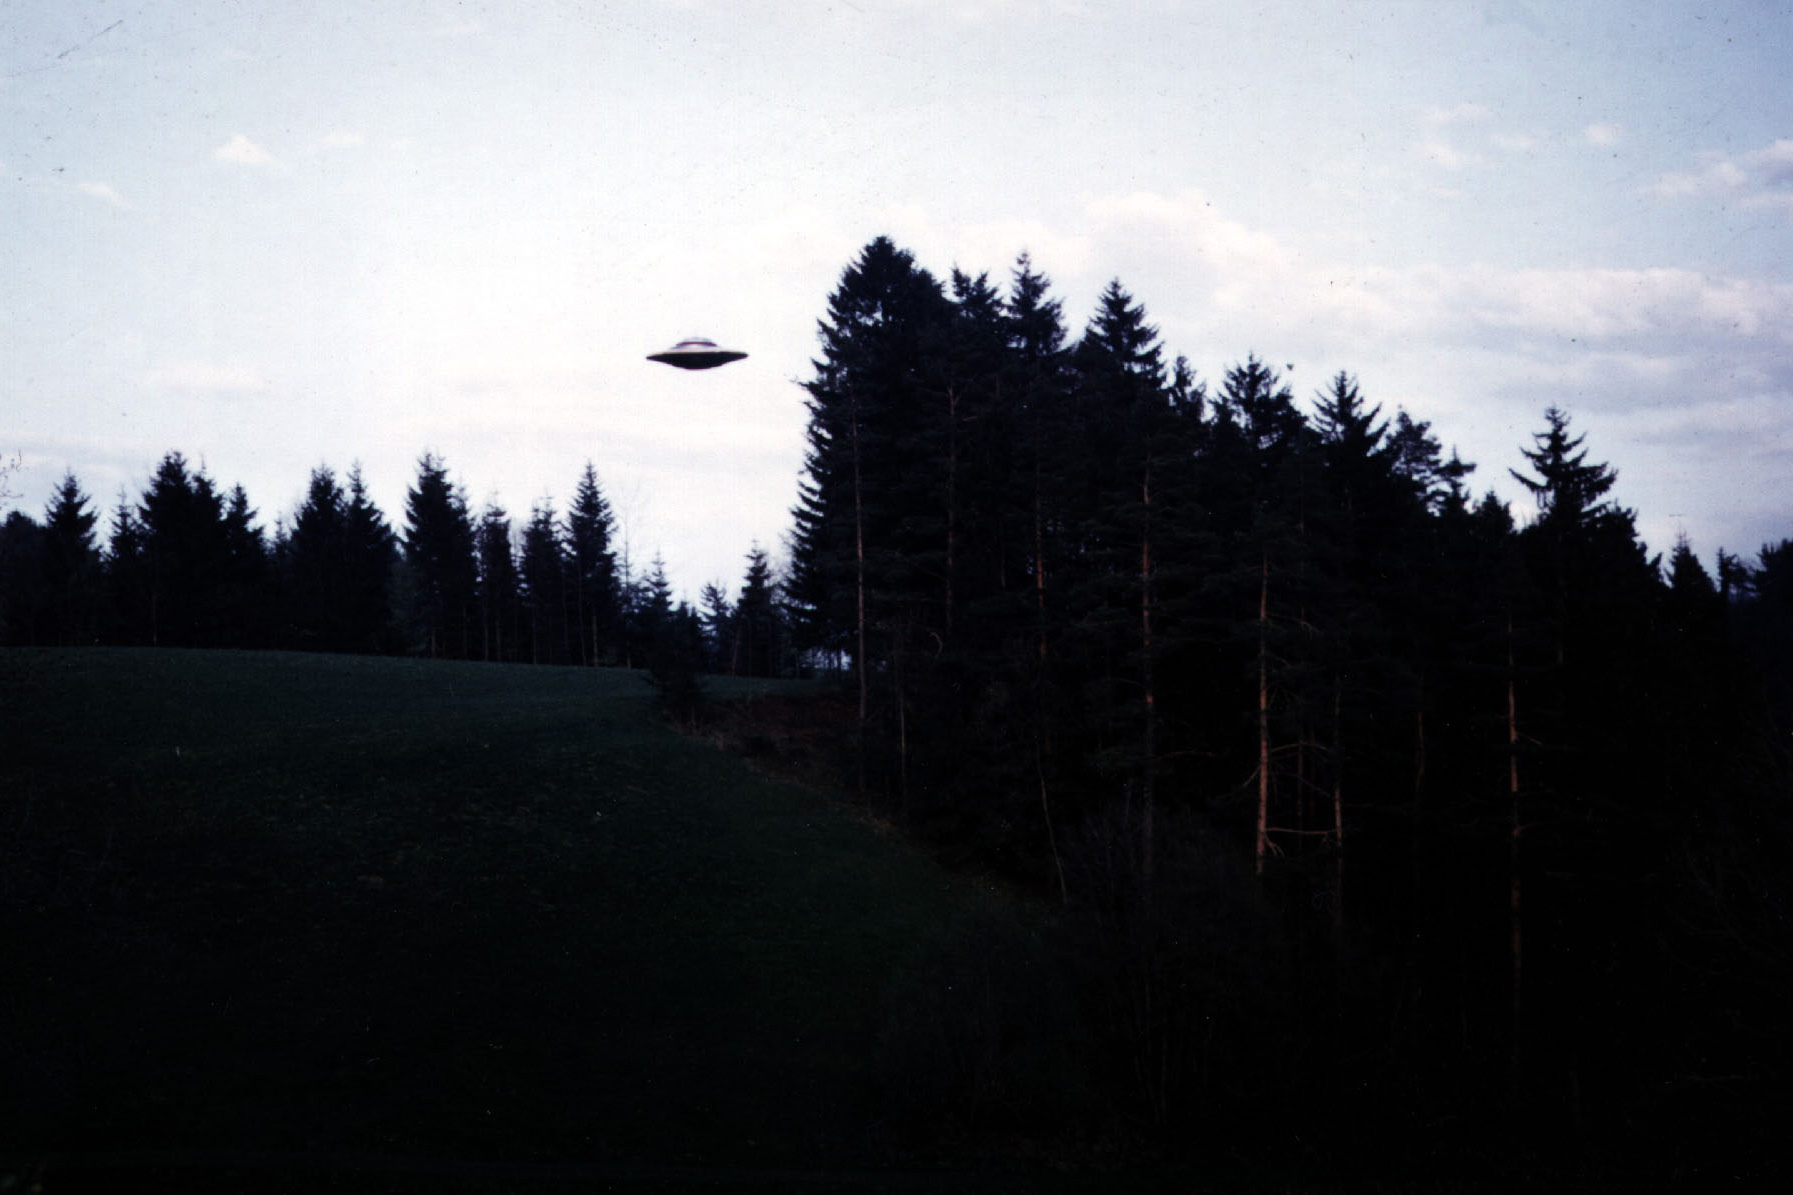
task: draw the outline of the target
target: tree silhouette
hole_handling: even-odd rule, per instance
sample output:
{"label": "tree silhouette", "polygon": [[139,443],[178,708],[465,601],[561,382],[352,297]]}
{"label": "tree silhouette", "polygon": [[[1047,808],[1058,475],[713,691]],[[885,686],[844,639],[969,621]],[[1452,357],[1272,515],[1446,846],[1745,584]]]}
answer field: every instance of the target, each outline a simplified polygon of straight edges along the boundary
{"label": "tree silhouette", "polygon": [[431,452],[420,458],[416,483],[407,491],[401,597],[412,649],[433,657],[470,658],[475,645],[478,566],[475,555],[475,530],[463,493],[449,481],[444,463]]}
{"label": "tree silhouette", "polygon": [[327,651],[347,651],[352,639],[348,626],[350,575],[348,548],[346,497],[328,465],[313,469],[305,498],[294,514],[291,529],[286,538],[284,555],[286,624],[284,640],[292,646]]}
{"label": "tree silhouette", "polygon": [[588,461],[577,483],[566,521],[566,546],[572,568],[572,604],[581,662],[592,666],[617,653],[621,629],[622,591],[613,544],[614,518],[592,464]]}
{"label": "tree silhouette", "polygon": [[569,600],[572,574],[554,507],[548,499],[538,500],[524,529],[519,567],[522,596],[529,631],[530,659],[536,663],[566,663],[573,657],[572,649],[580,625]]}
{"label": "tree silhouette", "polygon": [[518,571],[511,538],[511,524],[508,514],[495,499],[489,500],[475,531],[478,583],[477,587],[480,623],[481,657],[489,661],[505,661],[517,658],[520,611]]}
{"label": "tree silhouette", "polygon": [[149,632],[151,644],[211,647],[226,637],[227,599],[225,587],[232,576],[232,532],[227,528],[223,498],[205,471],[191,471],[180,452],[170,452],[164,457],[137,507],[143,531],[143,553],[149,580]]}
{"label": "tree silhouette", "polygon": [[69,645],[93,642],[98,633],[101,592],[101,556],[95,536],[97,518],[72,471],[65,474],[45,512],[42,573],[48,607],[40,633],[55,643]]}

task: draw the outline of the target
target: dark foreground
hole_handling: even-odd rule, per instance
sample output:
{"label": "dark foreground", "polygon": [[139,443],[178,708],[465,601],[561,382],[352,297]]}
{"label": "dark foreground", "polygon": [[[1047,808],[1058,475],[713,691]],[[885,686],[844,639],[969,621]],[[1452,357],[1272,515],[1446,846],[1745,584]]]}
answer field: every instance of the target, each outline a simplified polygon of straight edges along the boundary
{"label": "dark foreground", "polygon": [[[1550,1168],[1495,1153],[1436,1172],[1425,1141],[1342,1176],[1300,1143],[1181,1156],[1103,1122],[1081,1137],[1001,1118],[1002,1107],[1037,1107],[1054,1075],[1016,1051],[1011,1026],[1075,1035],[1078,1010],[1059,1005],[1036,914],[984,884],[953,876],[875,825],[810,790],[773,781],[662,724],[637,673],[253,653],[94,649],[0,653],[0,1193],[167,1189],[190,1191],[1228,1191],[1638,1189],[1636,1172]],[[969,1089],[994,1132],[959,1132],[951,1099]]]}
{"label": "dark foreground", "polygon": [[0,932],[8,962],[0,972],[0,1189],[130,1186],[154,1174],[196,1188],[531,1189],[565,1183],[660,1191],[700,1181],[771,1190],[795,1181],[878,1189],[890,1168],[910,1174],[916,1161],[881,1131],[880,1043],[893,982],[969,917],[1005,917],[999,903],[808,792],[770,782],[659,725],[638,674],[290,655],[98,650],[0,653],[5,714],[0,743]]}

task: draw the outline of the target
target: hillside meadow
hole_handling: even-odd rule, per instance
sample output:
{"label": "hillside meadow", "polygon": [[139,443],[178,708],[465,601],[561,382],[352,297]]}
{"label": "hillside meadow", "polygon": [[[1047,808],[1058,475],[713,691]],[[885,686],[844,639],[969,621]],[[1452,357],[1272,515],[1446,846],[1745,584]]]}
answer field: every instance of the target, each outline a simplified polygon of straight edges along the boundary
{"label": "hillside meadow", "polygon": [[[642,1189],[673,1189],[688,1176],[830,1175],[827,1185],[879,1187],[880,1174],[934,1164],[900,1143],[905,1100],[914,1102],[920,1029],[903,1008],[968,941],[1002,938],[1000,956],[1025,968],[1031,914],[985,883],[953,875],[824,794],[760,776],[734,758],[665,726],[640,673],[314,655],[139,649],[0,652],[0,939],[4,940],[0,1174],[61,1190],[81,1176],[180,1175],[181,1185],[288,1182],[474,1184],[597,1174]],[[801,690],[798,682],[713,682],[723,697]]]}

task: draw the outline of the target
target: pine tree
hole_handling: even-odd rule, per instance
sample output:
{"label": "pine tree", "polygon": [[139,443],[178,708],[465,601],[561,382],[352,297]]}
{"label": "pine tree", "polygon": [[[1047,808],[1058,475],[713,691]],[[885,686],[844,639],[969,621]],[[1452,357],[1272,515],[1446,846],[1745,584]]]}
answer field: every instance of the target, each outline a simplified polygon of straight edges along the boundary
{"label": "pine tree", "polygon": [[101,593],[101,557],[95,536],[97,518],[72,472],[65,474],[45,512],[42,574],[49,605],[44,632],[51,641],[63,645],[90,644],[98,634]]}
{"label": "pine tree", "polygon": [[109,527],[107,552],[104,562],[106,598],[105,639],[115,644],[136,645],[151,642],[151,581],[145,544],[145,532],[136,508],[121,491]]}
{"label": "pine tree", "polygon": [[1163,562],[1176,556],[1166,546],[1187,510],[1193,447],[1184,434],[1189,426],[1175,412],[1156,328],[1146,322],[1145,310],[1116,280],[1108,285],[1075,351],[1074,434],[1081,451],[1074,477],[1074,579],[1068,597],[1091,693],[1098,758],[1106,758],[1112,803],[1137,809],[1141,889],[1149,895],[1155,870],[1158,785],[1161,769],[1160,661],[1166,649]]}
{"label": "pine tree", "polygon": [[176,451],[165,455],[139,504],[138,515],[144,530],[143,544],[150,585],[149,626],[151,644],[209,647],[225,637],[226,589],[231,570],[230,534],[226,527],[224,501],[205,471],[190,471],[184,457]]}
{"label": "pine tree", "polygon": [[294,514],[285,549],[285,641],[291,646],[324,651],[345,651],[349,637],[343,625],[347,611],[346,500],[332,470],[325,464],[313,469],[305,498]]}
{"label": "pine tree", "polygon": [[519,567],[524,606],[527,612],[531,660],[536,663],[561,664],[572,658],[572,636],[576,631],[576,619],[569,614],[570,566],[552,502],[544,498],[532,508],[531,517],[524,529]]}
{"label": "pine tree", "polygon": [[233,485],[225,505],[223,520],[226,561],[221,589],[222,621],[220,642],[240,647],[269,645],[274,623],[274,594],[269,546],[243,485]]}
{"label": "pine tree", "polygon": [[[1052,684],[1055,644],[1063,633],[1063,570],[1068,559],[1067,528],[1070,522],[1067,488],[1063,482],[1077,448],[1068,426],[1070,371],[1061,301],[1050,296],[1050,279],[1035,270],[1030,257],[1023,252],[1013,268],[1004,311],[1008,347],[1006,384],[1016,406],[1012,455],[1016,502],[1005,538],[1023,563],[1021,603],[1011,633],[1018,641],[1017,655],[1028,663],[1017,679],[1029,698],[1009,721],[1023,723],[1005,733],[1001,724],[991,727],[991,737],[1017,744],[1020,774],[1004,787],[1012,791],[1037,792],[1041,833],[1062,900],[1070,899],[1054,815],[1054,794],[1061,786],[1059,759],[1052,750],[1061,716],[1061,688]],[[1077,785],[1075,777],[1065,776],[1063,786]]]}
{"label": "pine tree", "polygon": [[1617,480],[1615,472],[1604,463],[1588,465],[1583,436],[1569,437],[1569,415],[1553,405],[1545,411],[1546,429],[1533,435],[1534,446],[1521,452],[1538,476],[1533,477],[1514,469],[1508,472],[1536,497],[1540,514],[1538,523],[1555,532],[1578,532],[1620,512],[1604,499]]}
{"label": "pine tree", "polygon": [[[902,671],[882,666],[911,651],[917,639],[944,629],[945,577],[925,563],[939,557],[949,539],[941,450],[948,405],[929,393],[929,350],[944,342],[950,311],[938,282],[887,238],[873,240],[843,275],[819,329],[824,352],[809,383],[807,449],[793,540],[791,597],[803,612],[806,646],[853,658],[862,734],[870,718],[872,672],[898,682]],[[884,708],[900,724],[908,702],[898,683]]]}
{"label": "pine tree", "polygon": [[1467,509],[1468,496],[1462,480],[1476,469],[1473,463],[1463,462],[1454,447],[1449,461],[1442,460],[1442,445],[1430,432],[1430,422],[1414,419],[1404,410],[1399,410],[1387,442],[1392,455],[1393,473],[1417,494],[1428,511],[1439,514],[1449,506],[1459,511]]}
{"label": "pine tree", "polygon": [[511,539],[511,523],[507,513],[493,497],[488,502],[475,530],[476,558],[478,568],[477,595],[480,623],[481,658],[490,661],[507,661],[516,658],[519,611],[518,572]]}
{"label": "pine tree", "polygon": [[731,658],[740,674],[761,677],[777,675],[780,669],[783,636],[775,586],[768,557],[756,542],[750,549],[740,595],[732,615],[734,648]]}
{"label": "pine tree", "polygon": [[450,482],[443,462],[431,452],[419,460],[417,481],[407,492],[403,556],[404,569],[403,608],[412,649],[432,657],[470,658],[476,645],[475,625],[478,578],[474,528],[464,495]]}
{"label": "pine tree", "polygon": [[624,578],[620,578],[613,542],[615,526],[612,510],[602,491],[593,465],[588,461],[577,484],[566,522],[566,545],[572,568],[572,606],[581,663],[594,666],[618,654],[624,603]]}
{"label": "pine tree", "polygon": [[740,664],[737,639],[735,633],[735,609],[724,586],[718,580],[705,583],[700,594],[699,615],[702,625],[706,647],[706,669],[711,672],[738,676]]}
{"label": "pine tree", "polygon": [[945,403],[940,426],[944,442],[935,444],[930,455],[940,468],[940,484],[932,500],[943,508],[945,539],[939,565],[943,586],[940,634],[945,648],[954,647],[969,615],[974,619],[972,647],[989,639],[993,628],[984,620],[1018,573],[1020,561],[1012,555],[1007,534],[1014,492],[1011,471],[1015,428],[1013,395],[1005,385],[1008,331],[1001,297],[984,273],[974,277],[955,269],[951,276],[952,308],[943,343],[932,354],[939,363],[930,371],[931,387]]}
{"label": "pine tree", "polygon": [[1568,414],[1551,406],[1531,448],[1521,450],[1533,473],[1512,473],[1536,498],[1539,516],[1520,534],[1520,548],[1536,603],[1521,612],[1516,634],[1537,644],[1534,653],[1520,652],[1517,699],[1527,717],[1529,780],[1519,795],[1525,812],[1515,814],[1515,888],[1523,887],[1524,963],[1524,1011],[1514,1030],[1525,1094],[1548,1092],[1559,1100],[1576,1079],[1561,1053],[1589,1028],[1582,994],[1604,989],[1616,971],[1614,955],[1623,904],[1645,898],[1635,890],[1636,862],[1653,851],[1650,832],[1668,812],[1661,765],[1648,763],[1649,747],[1674,731],[1648,732],[1661,715],[1658,637],[1654,626],[1662,582],[1636,538],[1633,513],[1608,500],[1617,474],[1605,463],[1591,463],[1581,436],[1570,436]]}
{"label": "pine tree", "polygon": [[1697,641],[1712,642],[1724,628],[1724,604],[1718,587],[1699,559],[1686,535],[1678,535],[1669,566],[1667,605],[1672,627],[1683,636]]}
{"label": "pine tree", "polygon": [[369,497],[358,463],[351,466],[343,526],[344,603],[346,612],[340,624],[344,637],[344,651],[379,652],[396,648],[390,587],[392,576],[399,557],[397,538],[379,507]]}
{"label": "pine tree", "polygon": [[1245,363],[1228,370],[1218,400],[1252,447],[1261,478],[1272,479],[1286,466],[1290,454],[1303,445],[1311,432],[1295,404],[1292,392],[1274,369],[1250,354]]}
{"label": "pine tree", "polygon": [[1023,544],[1035,653],[1042,668],[1048,654],[1049,590],[1056,590],[1058,565],[1064,556],[1060,535],[1070,516],[1062,507],[1064,488],[1058,481],[1072,447],[1065,422],[1068,382],[1062,304],[1049,296],[1050,280],[1033,270],[1031,259],[1023,253],[1013,270],[1006,311],[1011,381],[1019,406],[1015,472],[1023,479],[1017,491],[1026,495],[1017,519],[1021,534],[1009,536]]}

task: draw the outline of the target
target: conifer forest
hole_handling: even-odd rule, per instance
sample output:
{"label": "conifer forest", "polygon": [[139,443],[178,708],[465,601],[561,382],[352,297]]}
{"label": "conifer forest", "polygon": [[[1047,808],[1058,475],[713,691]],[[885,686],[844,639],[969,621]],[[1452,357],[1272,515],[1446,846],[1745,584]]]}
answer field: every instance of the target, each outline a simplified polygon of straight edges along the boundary
{"label": "conifer forest", "polygon": [[[1111,282],[1085,328],[1069,328],[1050,281],[1024,254],[1004,276],[932,273],[881,237],[846,265],[819,321],[802,470],[784,543],[745,546],[739,584],[678,600],[661,566],[623,558],[600,477],[587,465],[563,508],[473,509],[439,457],[423,455],[401,512],[379,510],[358,471],[315,465],[302,506],[273,516],[171,450],[141,495],[105,511],[71,474],[41,517],[14,510],[0,529],[0,643],[258,648],[650,669],[681,721],[701,720],[704,674],[819,677],[806,716],[830,730],[830,785],[955,864],[994,875],[1051,913],[1050,979],[963,1025],[965,1061],[942,1084],[969,1127],[1069,1132],[1114,1120],[1153,1140],[1269,1140],[1282,1133],[1450,1150],[1645,1141],[1672,1160],[1681,1141],[1759,1153],[1785,1126],[1793,993],[1793,542],[1720,548],[1710,570],[1687,541],[1656,557],[1611,495],[1618,470],[1547,395],[1511,461],[1463,461],[1420,411],[1386,410],[1369,383],[1342,371],[1308,396],[1255,354],[1207,380],[1162,343],[1141,300]],[[1509,505],[1480,481],[1509,477],[1530,500]]]}

